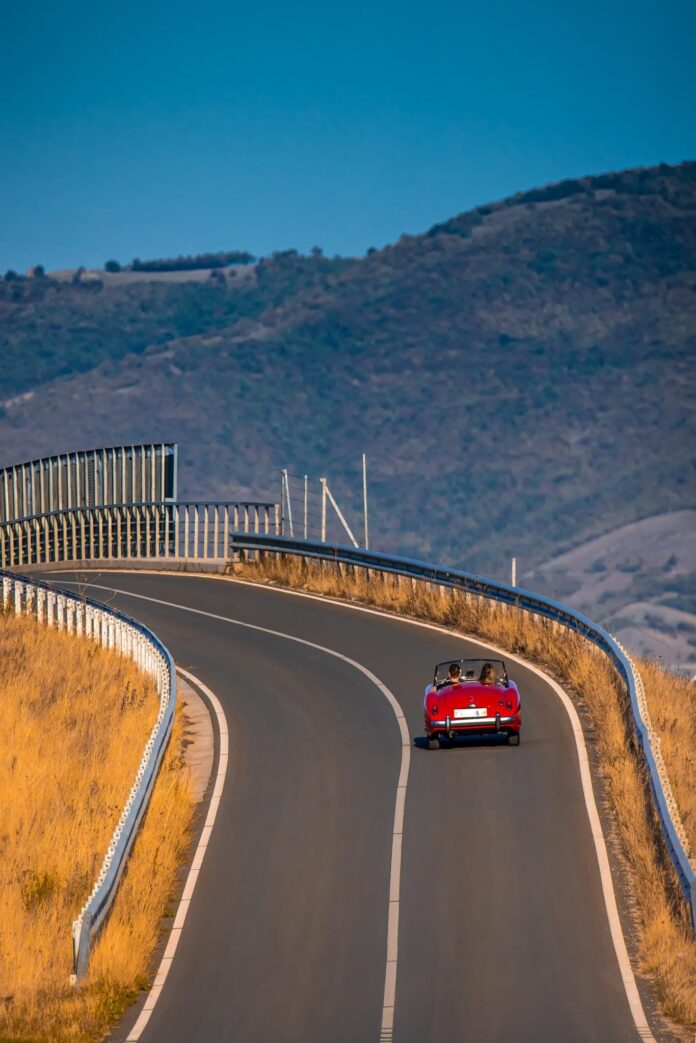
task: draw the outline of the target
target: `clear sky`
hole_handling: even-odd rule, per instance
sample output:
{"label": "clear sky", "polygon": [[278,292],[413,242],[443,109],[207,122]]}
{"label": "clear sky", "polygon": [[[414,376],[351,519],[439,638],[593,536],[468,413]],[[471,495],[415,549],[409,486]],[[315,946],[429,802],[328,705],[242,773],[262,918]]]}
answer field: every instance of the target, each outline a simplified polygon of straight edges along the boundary
{"label": "clear sky", "polygon": [[328,253],[358,254],[477,205],[554,179],[696,157],[696,4],[679,0],[579,2],[520,0],[446,3],[334,2],[127,0],[116,3],[0,0],[0,272],[40,262],[49,268],[221,249],[247,249],[258,255],[290,247],[305,251],[318,244]]}

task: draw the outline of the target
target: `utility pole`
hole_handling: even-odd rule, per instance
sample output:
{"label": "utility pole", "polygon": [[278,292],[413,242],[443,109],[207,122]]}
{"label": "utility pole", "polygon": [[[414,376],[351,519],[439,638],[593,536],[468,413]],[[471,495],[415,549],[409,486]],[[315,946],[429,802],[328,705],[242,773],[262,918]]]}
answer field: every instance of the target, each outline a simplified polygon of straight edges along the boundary
{"label": "utility pole", "polygon": [[513,556],[511,566],[511,585],[516,588],[517,582],[517,560],[515,556]]}
{"label": "utility pole", "polygon": [[369,547],[368,507],[367,480],[366,453],[362,453],[363,485],[363,498],[364,520],[364,544],[366,551]]}
{"label": "utility pole", "polygon": [[304,539],[307,540],[308,534],[308,477],[305,473],[304,478]]}

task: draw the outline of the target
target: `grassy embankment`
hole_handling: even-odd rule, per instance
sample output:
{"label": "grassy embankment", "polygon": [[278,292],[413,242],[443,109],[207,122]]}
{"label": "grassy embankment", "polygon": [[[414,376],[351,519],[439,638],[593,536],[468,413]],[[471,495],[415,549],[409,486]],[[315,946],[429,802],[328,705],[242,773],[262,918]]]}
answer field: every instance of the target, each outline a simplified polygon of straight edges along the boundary
{"label": "grassy embankment", "polygon": [[[267,556],[263,562],[236,566],[239,575],[339,597],[349,597],[399,613],[431,621],[486,639],[543,666],[566,686],[595,726],[593,733],[607,806],[625,865],[635,916],[640,970],[652,979],[664,1014],[683,1026],[696,1025],[696,946],[691,929],[688,911],[663,843],[649,793],[645,769],[634,742],[632,720],[624,687],[604,656],[586,640],[518,610],[509,610],[481,598],[442,592],[433,585],[372,573],[369,580],[364,570],[343,570],[298,559]],[[653,662],[640,662],[653,724],[662,738],[663,754],[692,850],[696,850],[696,735],[693,689],[685,679],[669,673]]]}
{"label": "grassy embankment", "polygon": [[93,953],[88,977],[78,989],[68,985],[72,966],[71,925],[93,885],[137,769],[145,742],[157,714],[158,696],[149,679],[128,660],[89,641],[43,627],[29,618],[0,613],[0,733],[6,753],[0,760],[0,1040],[64,1043],[99,1039],[145,984],[148,968],[189,834],[194,806],[181,761],[184,721],[180,712],[144,824],[134,847],[111,914]]}

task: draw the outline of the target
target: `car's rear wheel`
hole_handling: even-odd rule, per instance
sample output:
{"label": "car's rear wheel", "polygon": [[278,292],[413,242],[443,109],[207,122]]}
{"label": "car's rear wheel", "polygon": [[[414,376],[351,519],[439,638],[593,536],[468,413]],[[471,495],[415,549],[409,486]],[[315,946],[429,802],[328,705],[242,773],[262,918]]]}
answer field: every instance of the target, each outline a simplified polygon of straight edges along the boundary
{"label": "car's rear wheel", "polygon": [[512,732],[508,734],[508,745],[513,746],[518,746],[520,743],[520,736],[519,732]]}
{"label": "car's rear wheel", "polygon": [[440,747],[440,739],[436,736],[428,736],[428,750],[438,750]]}

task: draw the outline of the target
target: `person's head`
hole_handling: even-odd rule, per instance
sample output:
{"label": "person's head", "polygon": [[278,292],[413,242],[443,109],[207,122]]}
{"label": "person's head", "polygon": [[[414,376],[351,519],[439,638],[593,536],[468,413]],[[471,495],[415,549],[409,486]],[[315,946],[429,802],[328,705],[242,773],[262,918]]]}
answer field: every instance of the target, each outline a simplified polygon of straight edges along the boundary
{"label": "person's head", "polygon": [[485,663],[482,668],[479,680],[482,683],[487,684],[491,684],[495,683],[497,675],[495,669],[491,663]]}
{"label": "person's head", "polygon": [[457,682],[460,680],[460,676],[461,672],[459,664],[453,662],[449,667],[449,680],[453,682]]}

